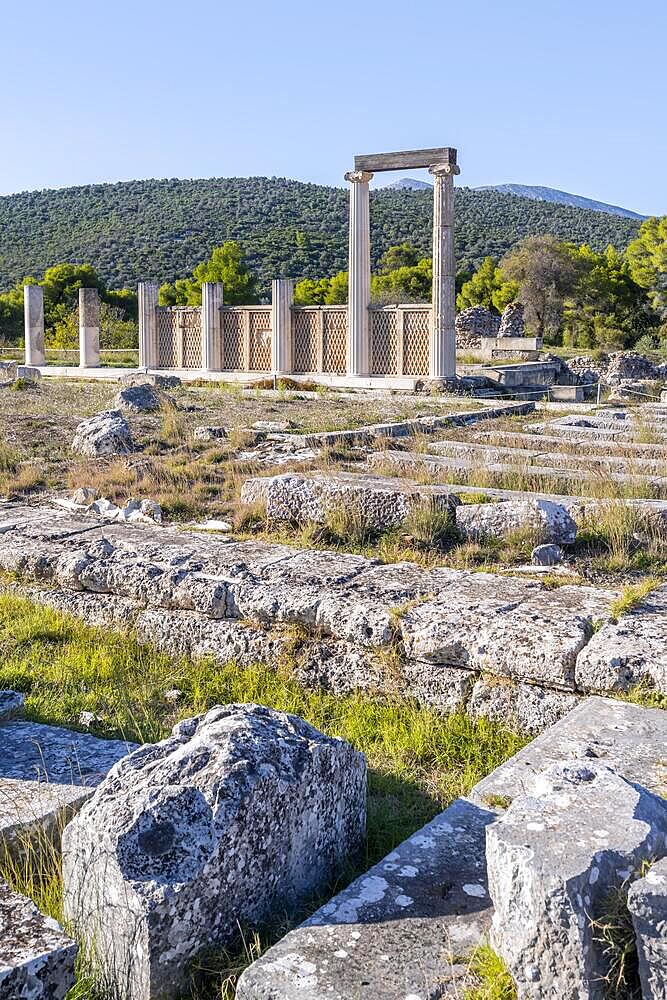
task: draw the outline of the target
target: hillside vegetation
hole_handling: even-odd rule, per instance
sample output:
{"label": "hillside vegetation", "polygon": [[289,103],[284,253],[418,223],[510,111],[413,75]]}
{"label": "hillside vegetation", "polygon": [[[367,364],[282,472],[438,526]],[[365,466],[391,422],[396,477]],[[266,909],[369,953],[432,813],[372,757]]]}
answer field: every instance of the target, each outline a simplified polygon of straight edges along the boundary
{"label": "hillside vegetation", "polygon": [[[287,276],[316,278],[337,273],[347,266],[347,190],[281,179],[262,177],[190,180],[146,180],[16,194],[0,198],[0,291],[29,275],[40,277],[49,266],[60,261],[90,262],[109,288],[133,287],[140,280],[172,281],[185,275],[226,240],[239,240],[251,269],[258,275],[260,293],[266,294],[272,277]],[[546,233],[603,251],[608,244],[623,250],[638,232],[638,221],[592,211],[498,193],[459,188],[456,197],[456,240],[459,269],[472,270],[487,256],[500,258],[525,236]],[[380,189],[372,195],[372,247],[374,267],[389,246],[408,241],[425,255],[430,254],[432,191]]]}

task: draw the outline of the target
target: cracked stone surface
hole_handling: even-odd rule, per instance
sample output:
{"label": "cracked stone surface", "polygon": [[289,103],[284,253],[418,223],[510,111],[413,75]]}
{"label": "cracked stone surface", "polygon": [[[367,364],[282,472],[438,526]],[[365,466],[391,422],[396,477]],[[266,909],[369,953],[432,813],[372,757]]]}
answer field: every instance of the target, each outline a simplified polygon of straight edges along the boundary
{"label": "cracked stone surface", "polygon": [[77,951],[76,943],[67,936],[56,921],[40,913],[31,900],[13,891],[4,880],[0,879],[0,995],[7,1000],[63,1000],[74,983],[74,968]]}
{"label": "cracked stone surface", "polygon": [[527,791],[514,799],[504,814],[486,830],[489,891],[495,908],[490,939],[513,975],[520,1000],[557,996],[567,1000],[597,1000],[602,994],[602,983],[610,971],[609,959],[593,923],[603,918],[610,893],[636,874],[643,861],[667,854],[667,802],[601,764],[591,760],[570,759],[552,765],[534,779]]}
{"label": "cracked stone surface", "polygon": [[129,454],[134,450],[134,445],[127,422],[121,412],[117,410],[104,411],[84,420],[77,426],[74,438],[71,445],[73,451],[86,457],[96,457]]}
{"label": "cracked stone surface", "polygon": [[30,842],[46,834],[58,839],[66,821],[83,803],[116,762],[135,748],[136,744],[115,740],[103,740],[88,734],[27,721],[11,721],[0,724],[0,841],[14,856],[23,853]]}
{"label": "cracked stone surface", "polygon": [[331,515],[343,509],[372,529],[381,530],[401,525],[415,510],[438,511],[451,514],[460,501],[449,491],[443,487],[413,483],[397,478],[348,473],[300,475],[290,473],[278,476],[253,478],[245,481],[241,491],[241,501],[250,504],[260,502],[265,505],[268,519],[301,523],[323,523]]}
{"label": "cracked stone surface", "polygon": [[561,545],[574,543],[576,535],[576,523],[564,507],[546,500],[533,500],[515,501],[510,500],[497,503],[486,503],[462,505],[456,511],[456,526],[463,535],[472,540],[477,540],[487,537],[502,537],[517,529],[530,529],[535,531],[541,542]]}
{"label": "cracked stone surface", "polygon": [[367,994],[379,1000],[439,1000],[462,997],[467,958],[489,930],[494,911],[488,889],[485,853],[486,828],[502,814],[503,808],[525,792],[537,774],[564,756],[613,767],[628,781],[642,780],[654,793],[667,786],[667,761],[663,760],[667,737],[667,713],[592,696],[477,785],[466,799],[459,799],[265,953],[242,976],[237,987],[237,1000],[356,1000]]}
{"label": "cracked stone surface", "polygon": [[642,1000],[667,1000],[667,858],[653,864],[643,877],[634,882],[630,887],[628,894],[628,907],[632,915],[637,945],[639,962],[639,972],[642,990]]}
{"label": "cracked stone surface", "polygon": [[179,723],[168,740],[142,747],[118,763],[63,834],[64,912],[83,936],[123,998],[139,1000],[180,996],[188,981],[187,961],[206,947],[233,945],[240,925],[260,923],[279,907],[289,910],[322,887],[345,860],[361,848],[365,831],[366,793],[366,758],[342,740],[328,737],[296,717],[251,704],[219,706],[198,717]]}

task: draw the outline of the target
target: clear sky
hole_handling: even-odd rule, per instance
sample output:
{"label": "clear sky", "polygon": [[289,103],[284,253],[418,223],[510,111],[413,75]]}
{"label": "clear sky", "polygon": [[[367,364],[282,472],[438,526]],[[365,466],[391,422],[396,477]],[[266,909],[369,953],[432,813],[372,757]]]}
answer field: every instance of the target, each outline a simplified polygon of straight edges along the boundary
{"label": "clear sky", "polygon": [[667,0],[383,0],[233,0],[133,0],[92,3],[88,0],[34,0],[0,3],[0,193],[134,178],[275,175],[339,185],[355,153],[444,145],[459,147],[460,183],[472,186],[508,182],[548,185],[614,203],[648,214],[667,214]]}

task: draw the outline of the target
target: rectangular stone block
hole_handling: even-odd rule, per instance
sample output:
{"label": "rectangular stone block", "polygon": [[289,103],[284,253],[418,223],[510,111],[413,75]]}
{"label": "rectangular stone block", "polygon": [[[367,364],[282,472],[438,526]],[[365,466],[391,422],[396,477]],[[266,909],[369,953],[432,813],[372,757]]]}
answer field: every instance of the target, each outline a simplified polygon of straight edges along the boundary
{"label": "rectangular stone block", "polygon": [[77,948],[75,942],[66,936],[56,921],[40,913],[31,900],[13,891],[4,880],[0,879],[0,996],[5,1000],[63,1000],[74,983],[74,970]]}
{"label": "rectangular stone block", "polygon": [[631,912],[635,931],[639,963],[639,972],[642,990],[642,1000],[667,1000],[667,857],[652,865],[644,876],[631,885],[628,895],[628,907]]}

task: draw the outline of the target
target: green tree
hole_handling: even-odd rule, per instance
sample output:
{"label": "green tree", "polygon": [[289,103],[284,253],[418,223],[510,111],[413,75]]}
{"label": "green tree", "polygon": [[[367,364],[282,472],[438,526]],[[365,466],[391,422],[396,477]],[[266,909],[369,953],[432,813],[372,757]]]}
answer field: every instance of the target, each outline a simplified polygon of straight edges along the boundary
{"label": "green tree", "polygon": [[641,225],[638,237],[630,243],[626,252],[631,276],[637,285],[647,290],[652,306],[662,319],[667,319],[667,215],[660,218],[651,217]]}
{"label": "green tree", "polygon": [[458,295],[456,304],[459,311],[475,306],[481,306],[491,311],[500,313],[506,306],[515,299],[518,292],[518,284],[514,281],[505,281],[500,269],[493,258],[486,257],[471,278],[464,283]]}
{"label": "green tree", "polygon": [[404,243],[389,247],[387,251],[381,256],[379,264],[379,274],[386,274],[399,268],[412,267],[416,266],[419,262],[422,255],[415,247],[405,241]]}
{"label": "green tree", "polygon": [[413,266],[402,266],[383,274],[371,276],[371,293],[373,301],[378,303],[423,302],[429,301],[431,296],[432,280],[432,264],[430,259],[424,258]]}
{"label": "green tree", "polygon": [[564,249],[571,255],[578,277],[563,302],[563,342],[568,345],[585,348],[602,347],[608,349],[620,349],[629,345],[648,332],[654,323],[646,294],[631,277],[628,260],[611,246],[603,253],[597,253],[587,245],[577,247],[572,244],[564,244]]}
{"label": "green tree", "polygon": [[329,285],[325,297],[325,304],[329,305],[344,304],[348,302],[348,272],[342,271],[333,276],[329,281]]}
{"label": "green tree", "polygon": [[207,282],[222,282],[224,286],[224,301],[229,304],[250,304],[257,301],[256,278],[250,271],[245,262],[243,251],[237,242],[229,240],[219,247],[214,248],[208,261],[203,262],[194,267],[192,278],[178,279],[172,284],[163,284],[159,291],[159,300],[161,305],[201,305],[202,283]]}
{"label": "green tree", "polygon": [[574,288],[584,266],[565,244],[559,243],[553,236],[536,236],[525,239],[501,261],[500,269],[504,280],[516,282],[518,286],[518,300],[524,305],[526,326],[532,335],[546,337],[553,341],[560,337],[564,299]]}
{"label": "green tree", "polygon": [[316,279],[306,278],[296,283],[294,291],[294,303],[297,305],[320,305],[325,304],[330,285],[330,279],[326,278],[320,279]]}

